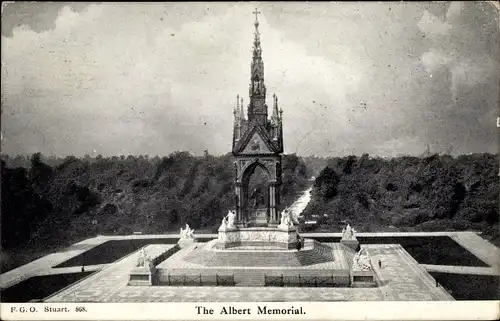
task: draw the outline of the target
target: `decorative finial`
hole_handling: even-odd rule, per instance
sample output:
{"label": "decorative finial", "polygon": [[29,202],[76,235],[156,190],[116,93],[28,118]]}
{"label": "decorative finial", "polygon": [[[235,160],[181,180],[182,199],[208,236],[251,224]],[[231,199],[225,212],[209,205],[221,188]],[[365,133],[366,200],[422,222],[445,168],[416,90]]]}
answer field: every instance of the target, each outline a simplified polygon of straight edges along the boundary
{"label": "decorative finial", "polygon": [[240,105],[240,115],[241,119],[245,119],[244,108],[243,101],[243,97],[241,97],[240,100],[241,104]]}

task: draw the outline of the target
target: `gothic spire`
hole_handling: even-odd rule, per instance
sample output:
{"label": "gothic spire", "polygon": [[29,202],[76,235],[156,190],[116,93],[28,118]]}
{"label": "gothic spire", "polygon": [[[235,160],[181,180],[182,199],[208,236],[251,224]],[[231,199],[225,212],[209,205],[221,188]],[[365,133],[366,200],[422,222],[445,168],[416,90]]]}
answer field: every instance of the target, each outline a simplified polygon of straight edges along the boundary
{"label": "gothic spire", "polygon": [[253,52],[251,67],[251,81],[259,80],[263,82],[264,78],[264,67],[262,59],[262,50],[260,41],[260,37],[258,15],[260,13],[257,9],[253,12],[255,15],[255,21],[254,23],[255,29],[254,33]]}
{"label": "gothic spire", "polygon": [[266,88],[264,84],[264,66],[262,58],[262,52],[260,40],[259,25],[258,16],[259,12],[256,8],[253,13],[255,17],[254,27],[255,25],[253,48],[253,52],[251,64],[251,76],[249,89],[250,103],[248,109],[248,119],[251,123],[255,118],[260,124],[264,125],[267,120],[267,107],[265,104],[266,92]]}

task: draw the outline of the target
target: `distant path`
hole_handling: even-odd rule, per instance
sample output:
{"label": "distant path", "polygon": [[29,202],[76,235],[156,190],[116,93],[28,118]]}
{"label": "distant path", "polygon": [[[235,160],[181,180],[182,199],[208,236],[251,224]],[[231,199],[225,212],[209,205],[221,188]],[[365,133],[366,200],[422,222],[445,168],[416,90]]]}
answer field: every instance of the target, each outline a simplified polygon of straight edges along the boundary
{"label": "distant path", "polygon": [[311,195],[312,187],[311,187],[306,190],[303,193],[289,208],[294,218],[297,219],[306,207],[310,201],[311,199]]}
{"label": "distant path", "polygon": [[480,275],[500,275],[500,271],[496,268],[488,267],[481,267],[461,266],[439,265],[421,264],[419,265],[423,267],[429,272],[437,272],[446,273],[459,274]]}
{"label": "distant path", "polygon": [[52,267],[81,254],[109,240],[104,237],[94,237],[75,244],[58,252],[50,254],[14,269],[0,275],[0,288],[3,289],[18,283],[33,276],[52,274]]}
{"label": "distant path", "polygon": [[494,245],[473,232],[466,233],[461,233],[451,236],[452,239],[486,263],[492,267],[500,268],[500,249]]}

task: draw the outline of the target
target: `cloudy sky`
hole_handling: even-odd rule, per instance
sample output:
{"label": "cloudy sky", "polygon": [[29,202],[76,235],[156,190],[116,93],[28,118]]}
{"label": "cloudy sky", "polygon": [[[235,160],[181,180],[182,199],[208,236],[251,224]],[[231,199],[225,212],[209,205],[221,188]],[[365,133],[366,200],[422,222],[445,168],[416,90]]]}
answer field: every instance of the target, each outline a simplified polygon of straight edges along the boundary
{"label": "cloudy sky", "polygon": [[430,146],[431,151],[458,154],[477,152],[498,152],[496,121],[499,106],[500,26],[497,7],[487,2],[441,2],[389,3],[301,3],[47,3],[19,2],[3,5],[1,51],[2,154],[28,154],[39,151],[46,155],[126,155],[133,154],[166,155],[175,150],[187,150],[200,155],[205,149],[214,154],[226,154],[231,148],[232,114],[237,94],[243,95],[247,104],[254,16],[252,12],[256,6],[263,13],[259,16],[269,106],[272,92],[277,94],[284,112],[285,152],[319,156],[369,153],[384,156],[403,154],[420,155]]}

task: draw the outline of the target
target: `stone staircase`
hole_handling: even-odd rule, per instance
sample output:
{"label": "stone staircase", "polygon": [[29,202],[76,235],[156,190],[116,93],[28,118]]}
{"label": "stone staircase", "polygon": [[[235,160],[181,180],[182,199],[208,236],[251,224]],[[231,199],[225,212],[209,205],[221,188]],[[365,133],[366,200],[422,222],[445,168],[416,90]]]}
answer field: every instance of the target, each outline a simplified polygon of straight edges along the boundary
{"label": "stone staircase", "polygon": [[330,262],[333,261],[332,248],[318,243],[312,249],[297,251],[293,250],[289,251],[252,251],[254,252],[232,250],[228,251],[221,251],[201,250],[193,252],[184,257],[185,261],[209,267],[223,267],[227,266],[238,267],[298,267]]}

